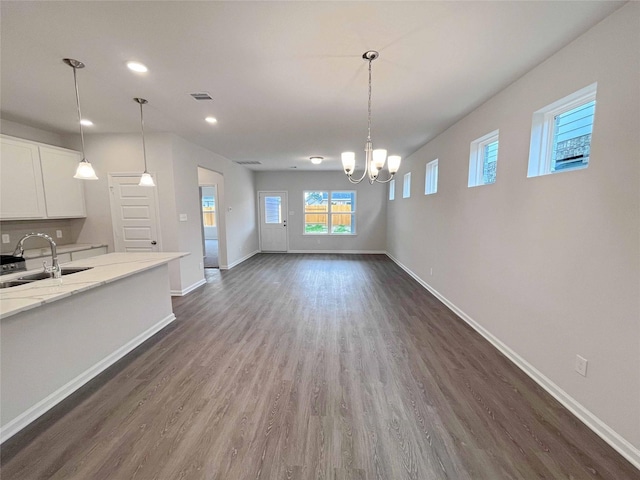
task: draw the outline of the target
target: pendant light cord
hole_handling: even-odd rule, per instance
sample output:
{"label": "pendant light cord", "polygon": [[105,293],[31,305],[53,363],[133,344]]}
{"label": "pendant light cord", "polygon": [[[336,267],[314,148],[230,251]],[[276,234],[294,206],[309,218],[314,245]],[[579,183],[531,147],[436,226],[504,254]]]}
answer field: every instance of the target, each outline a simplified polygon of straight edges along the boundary
{"label": "pendant light cord", "polygon": [[143,104],[141,103],[140,103],[141,126],[142,136],[143,149],[144,167],[144,173],[148,173],[147,169],[146,150],[145,140],[144,129],[143,108]]}
{"label": "pendant light cord", "polygon": [[80,106],[79,93],[77,78],[76,72],[77,68],[72,65],[73,69],[74,79],[76,98],[78,117],[80,128],[81,139],[82,149],[83,162],[87,162],[85,155],[85,147],[83,131],[82,119]]}

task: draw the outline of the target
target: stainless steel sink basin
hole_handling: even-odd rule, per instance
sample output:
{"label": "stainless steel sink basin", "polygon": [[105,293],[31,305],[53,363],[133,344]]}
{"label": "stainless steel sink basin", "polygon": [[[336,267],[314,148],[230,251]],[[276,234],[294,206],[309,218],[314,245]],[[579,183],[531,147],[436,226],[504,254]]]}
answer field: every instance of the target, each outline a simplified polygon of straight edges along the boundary
{"label": "stainless steel sink basin", "polygon": [[[0,289],[5,288],[28,284],[37,281],[51,278],[51,274],[44,272],[38,272],[36,273],[22,276],[17,279],[0,282]],[[61,275],[64,276],[88,270],[94,267],[61,267]]]}
{"label": "stainless steel sink basin", "polygon": [[33,280],[9,280],[11,281],[6,281],[0,282],[0,289],[5,288],[22,285],[28,284],[33,282]]}

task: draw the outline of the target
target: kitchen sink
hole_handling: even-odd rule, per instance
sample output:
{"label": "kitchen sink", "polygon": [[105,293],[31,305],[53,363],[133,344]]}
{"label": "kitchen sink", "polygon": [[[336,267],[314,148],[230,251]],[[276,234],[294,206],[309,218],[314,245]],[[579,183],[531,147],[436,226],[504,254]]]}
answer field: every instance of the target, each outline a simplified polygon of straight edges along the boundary
{"label": "kitchen sink", "polygon": [[33,280],[9,280],[11,281],[6,281],[0,282],[0,289],[5,288],[22,285],[28,284],[33,282]]}
{"label": "kitchen sink", "polygon": [[[46,272],[38,272],[31,274],[22,276],[16,279],[0,282],[0,289],[12,287],[21,285],[25,285],[36,281],[41,280],[52,278],[50,273]],[[61,275],[64,276],[88,270],[94,267],[61,267]]]}

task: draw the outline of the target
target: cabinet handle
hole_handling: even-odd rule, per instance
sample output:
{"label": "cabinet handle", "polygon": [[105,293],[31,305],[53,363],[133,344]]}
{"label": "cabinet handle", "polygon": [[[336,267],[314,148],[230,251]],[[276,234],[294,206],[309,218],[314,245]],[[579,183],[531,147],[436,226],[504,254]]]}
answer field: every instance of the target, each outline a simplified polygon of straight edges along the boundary
{"label": "cabinet handle", "polygon": [[151,245],[156,245],[157,243],[155,240],[153,241],[151,241]]}

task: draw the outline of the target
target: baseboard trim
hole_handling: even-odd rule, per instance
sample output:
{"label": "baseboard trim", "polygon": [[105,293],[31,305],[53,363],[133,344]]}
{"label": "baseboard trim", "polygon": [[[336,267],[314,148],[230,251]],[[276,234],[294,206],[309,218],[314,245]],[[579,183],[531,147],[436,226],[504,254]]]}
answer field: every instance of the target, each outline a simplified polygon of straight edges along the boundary
{"label": "baseboard trim", "polygon": [[183,296],[191,292],[201,286],[205,284],[206,284],[206,280],[204,278],[184,289],[180,290],[171,290],[170,292],[171,296]]}
{"label": "baseboard trim", "polygon": [[386,251],[374,250],[290,250],[286,253],[302,254],[306,253],[313,254],[379,254],[386,255],[387,253]]}
{"label": "baseboard trim", "polygon": [[219,269],[223,270],[227,270],[232,268],[238,265],[247,260],[253,256],[261,252],[259,251],[261,250],[256,250],[246,255],[238,260],[227,265],[220,265]]}
{"label": "baseboard trim", "polygon": [[0,434],[0,443],[3,443],[70,395],[123,357],[176,319],[175,315],[172,313],[166,317],[88,369],[28,409],[3,427]]}
{"label": "baseboard trim", "polygon": [[436,290],[406,266],[386,251],[388,257],[427,290],[481,335],[527,375],[551,395],[588,427],[637,468],[640,469],[640,450],[633,445],[580,403],[496,337]]}

